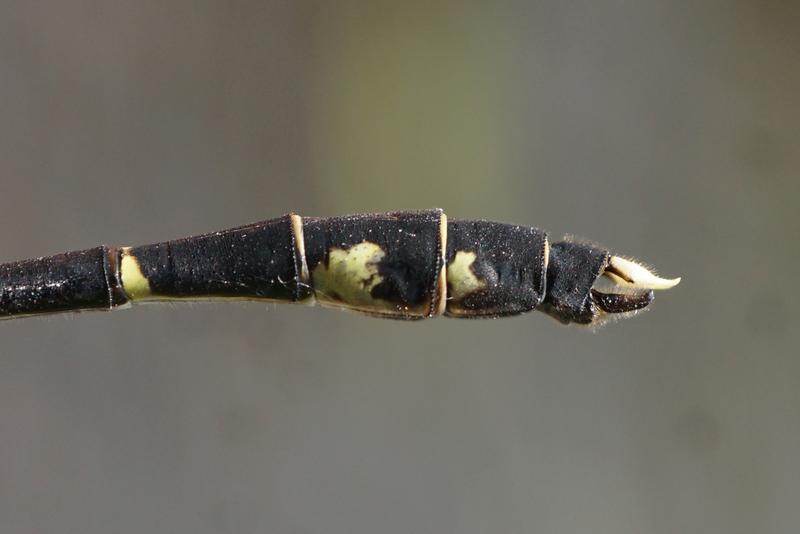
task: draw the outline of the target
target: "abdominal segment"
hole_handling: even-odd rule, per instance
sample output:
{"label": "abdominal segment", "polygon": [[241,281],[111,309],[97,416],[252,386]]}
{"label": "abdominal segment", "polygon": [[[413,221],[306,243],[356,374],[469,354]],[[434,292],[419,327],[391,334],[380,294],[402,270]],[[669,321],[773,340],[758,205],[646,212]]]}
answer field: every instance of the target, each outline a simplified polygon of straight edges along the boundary
{"label": "abdominal segment", "polygon": [[457,318],[498,317],[514,315],[534,310],[543,300],[545,292],[548,245],[546,233],[536,228],[484,221],[453,221],[448,224],[447,261],[447,291],[448,295],[446,315]]}

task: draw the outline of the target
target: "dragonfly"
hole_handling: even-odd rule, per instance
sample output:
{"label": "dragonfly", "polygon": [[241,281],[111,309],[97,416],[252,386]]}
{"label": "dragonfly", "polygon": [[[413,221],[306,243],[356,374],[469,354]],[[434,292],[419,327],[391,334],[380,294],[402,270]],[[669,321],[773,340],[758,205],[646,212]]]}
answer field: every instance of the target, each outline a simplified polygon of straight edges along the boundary
{"label": "dragonfly", "polygon": [[121,309],[140,302],[241,300],[311,304],[354,311],[374,317],[413,320],[443,315],[454,318],[501,318],[538,310],[565,324],[599,325],[611,318],[629,317],[651,305],[655,291],[673,288],[681,278],[663,279],[637,261],[618,255],[592,243],[569,240],[550,242],[547,233],[539,228],[481,220],[449,220],[441,209],[319,218],[289,215],[212,233],[141,246],[102,246],[0,265],[0,318],[28,317],[54,313]]}

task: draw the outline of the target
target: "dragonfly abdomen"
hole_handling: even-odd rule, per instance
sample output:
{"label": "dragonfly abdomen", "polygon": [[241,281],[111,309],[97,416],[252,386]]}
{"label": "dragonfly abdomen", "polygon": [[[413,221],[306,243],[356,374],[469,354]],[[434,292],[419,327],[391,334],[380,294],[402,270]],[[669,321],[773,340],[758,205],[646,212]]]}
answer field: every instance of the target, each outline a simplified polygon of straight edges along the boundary
{"label": "dragonfly abdomen", "polygon": [[[546,233],[540,229],[480,220],[449,221],[441,209],[327,218],[303,218],[295,214],[219,232],[143,246],[115,248],[104,247],[0,265],[0,317],[92,309],[112,309],[130,302],[176,300],[255,300],[315,303],[386,318],[419,319],[444,314],[455,318],[499,317],[524,313],[539,308],[563,322],[594,323],[604,314],[631,312],[645,307],[652,299],[652,288],[666,288],[678,282],[659,279],[638,264],[612,256],[608,251],[590,245],[561,242],[550,246]],[[592,286],[601,274],[640,291],[623,294],[596,293]]]}

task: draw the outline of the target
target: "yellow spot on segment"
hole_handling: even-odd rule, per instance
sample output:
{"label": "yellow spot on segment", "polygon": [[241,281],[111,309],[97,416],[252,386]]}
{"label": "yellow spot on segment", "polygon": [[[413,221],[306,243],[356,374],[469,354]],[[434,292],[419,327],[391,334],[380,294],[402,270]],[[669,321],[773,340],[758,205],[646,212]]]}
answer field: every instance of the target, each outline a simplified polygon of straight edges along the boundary
{"label": "yellow spot on segment", "polygon": [[447,267],[447,280],[449,288],[448,298],[458,302],[473,292],[485,288],[485,281],[479,280],[471,268],[476,259],[476,255],[474,252],[462,251],[458,251],[453,259]]}
{"label": "yellow spot on segment", "polygon": [[320,263],[314,270],[312,274],[313,285],[319,301],[328,302],[360,308],[373,308],[384,309],[390,305],[372,297],[370,291],[384,279],[378,273],[378,265],[385,255],[380,246],[374,243],[364,241],[353,246],[346,250],[334,248],[329,251],[328,264]]}
{"label": "yellow spot on segment", "polygon": [[137,259],[130,253],[130,249],[126,247],[122,249],[122,257],[120,267],[120,276],[123,288],[129,299],[133,300],[145,298],[151,295],[151,289],[148,281],[142,272]]}

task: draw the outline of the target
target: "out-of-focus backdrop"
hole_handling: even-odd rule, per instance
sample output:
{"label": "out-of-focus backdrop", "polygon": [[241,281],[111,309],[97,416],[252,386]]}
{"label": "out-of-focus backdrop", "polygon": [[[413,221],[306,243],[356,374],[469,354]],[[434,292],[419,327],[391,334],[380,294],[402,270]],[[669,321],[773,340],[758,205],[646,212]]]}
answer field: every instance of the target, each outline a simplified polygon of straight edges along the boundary
{"label": "out-of-focus backdrop", "polygon": [[431,320],[415,324],[370,319],[328,310],[254,304],[141,307],[123,311],[0,323],[0,532],[9,533],[74,532],[477,533],[793,533],[800,528],[800,360],[797,350],[800,168],[800,10],[796,2],[467,2],[1,2],[0,7],[0,262],[101,244],[139,244],[219,229],[295,211],[307,215],[443,207],[450,217],[497,219],[583,236],[651,263],[667,276],[684,276],[679,288],[658,296],[651,311],[595,333],[558,325],[541,314],[496,321]]}

